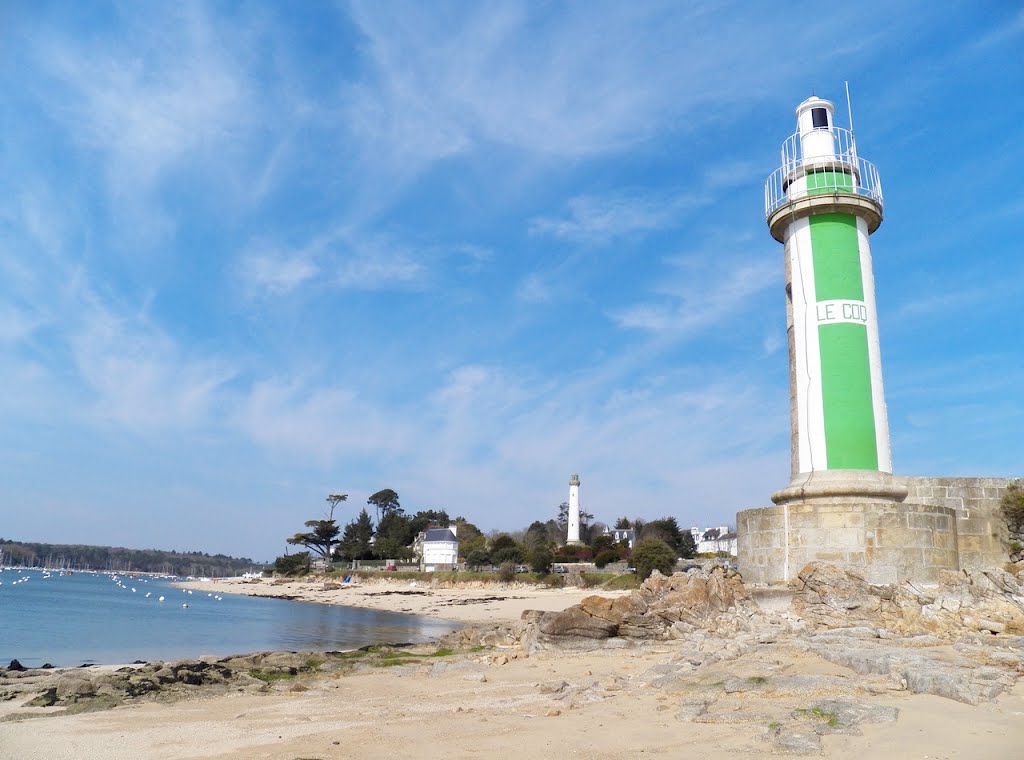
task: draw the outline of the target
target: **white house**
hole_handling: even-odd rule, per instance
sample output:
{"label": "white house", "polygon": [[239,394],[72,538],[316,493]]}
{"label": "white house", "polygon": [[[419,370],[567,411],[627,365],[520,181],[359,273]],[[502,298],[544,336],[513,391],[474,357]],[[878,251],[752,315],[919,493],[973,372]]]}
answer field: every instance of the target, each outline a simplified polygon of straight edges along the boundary
{"label": "white house", "polygon": [[420,533],[414,544],[414,549],[419,556],[421,570],[430,571],[437,569],[452,569],[457,565],[459,542],[457,536],[457,525],[442,528],[432,527]]}
{"label": "white house", "polygon": [[634,546],[636,535],[634,528],[606,528],[604,535],[609,535],[615,543],[625,541],[631,550]]}
{"label": "white house", "polygon": [[723,552],[731,556],[736,556],[737,548],[737,534],[725,526],[721,526],[702,530],[696,527],[691,528],[691,530],[698,554]]}

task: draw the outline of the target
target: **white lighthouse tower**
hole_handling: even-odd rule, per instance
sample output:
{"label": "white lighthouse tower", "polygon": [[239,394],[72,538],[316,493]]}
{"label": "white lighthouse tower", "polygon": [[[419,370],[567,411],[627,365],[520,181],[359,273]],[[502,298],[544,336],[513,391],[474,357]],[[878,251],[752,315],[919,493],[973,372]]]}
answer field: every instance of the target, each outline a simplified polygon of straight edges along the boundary
{"label": "white lighthouse tower", "polygon": [[875,166],[859,156],[852,131],[835,126],[833,103],[813,96],[796,106],[797,131],[783,143],[781,167],[767,180],[765,191],[766,216],[771,235],[785,246],[787,323],[789,342],[792,455],[791,484],[771,497],[777,504],[819,495],[858,495],[901,501],[906,491],[893,483],[887,414],[883,388],[875,292],[869,236],[881,225],[883,204],[881,183]]}
{"label": "white lighthouse tower", "polygon": [[881,225],[883,212],[882,188],[876,168],[859,155],[852,131],[835,126],[833,103],[813,96],[796,107],[796,132],[783,142],[780,166],[765,184],[765,216],[771,235],[784,246],[785,288],[789,357],[792,465],[789,485],[772,495],[775,506],[749,509],[737,513],[738,565],[746,581],[765,583],[790,582],[811,562],[828,562],[857,572],[870,583],[936,582],[945,571],[959,569],[957,514],[951,507],[908,500],[907,479],[893,477],[885,397],[883,387],[870,237]]}
{"label": "white lighthouse tower", "polygon": [[567,533],[567,545],[575,545],[581,543],[580,536],[580,512],[579,491],[581,483],[578,474],[573,473],[569,482],[568,520]]}

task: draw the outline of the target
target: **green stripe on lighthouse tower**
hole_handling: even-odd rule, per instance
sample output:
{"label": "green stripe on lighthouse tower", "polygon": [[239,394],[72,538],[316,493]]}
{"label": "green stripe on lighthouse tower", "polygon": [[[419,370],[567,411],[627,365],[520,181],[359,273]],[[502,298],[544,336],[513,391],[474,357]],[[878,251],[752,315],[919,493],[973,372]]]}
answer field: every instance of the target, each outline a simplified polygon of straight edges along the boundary
{"label": "green stripe on lighthouse tower", "polygon": [[869,236],[880,225],[882,214],[881,184],[874,166],[858,156],[852,132],[835,127],[833,104],[822,99],[810,98],[797,106],[797,132],[784,143],[782,167],[771,176],[766,187],[766,214],[773,236],[785,244],[790,345],[793,430],[793,483],[806,482],[814,472],[853,470],[891,473],[891,456],[883,388]]}
{"label": "green stripe on lighthouse tower", "polygon": [[[842,214],[823,214],[810,217],[810,227],[817,303],[815,313],[818,322],[827,469],[879,469],[872,396],[870,365],[856,220],[855,216]],[[865,323],[828,321],[834,318],[864,318]]]}

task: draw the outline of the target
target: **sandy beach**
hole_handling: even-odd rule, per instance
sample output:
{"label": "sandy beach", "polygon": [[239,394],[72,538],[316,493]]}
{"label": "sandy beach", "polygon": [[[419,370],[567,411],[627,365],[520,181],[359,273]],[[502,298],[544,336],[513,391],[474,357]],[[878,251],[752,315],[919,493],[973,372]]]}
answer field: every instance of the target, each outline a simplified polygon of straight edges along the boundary
{"label": "sandy beach", "polygon": [[[821,746],[810,754],[841,760],[975,760],[1020,757],[1024,708],[1024,689],[1020,683],[994,701],[974,706],[931,695],[911,694],[881,676],[861,675],[824,659],[789,640],[766,641],[729,658],[694,667],[686,662],[697,650],[730,645],[710,637],[696,647],[676,641],[634,642],[594,651],[525,651],[497,646],[348,675],[311,673],[268,686],[263,692],[203,694],[171,703],[143,703],[97,712],[0,723],[0,757],[10,760],[116,758],[283,758],[446,758],[588,757],[598,760],[623,760],[646,756],[726,758],[802,754],[781,751],[772,736],[785,729],[798,738],[818,726]],[[468,623],[514,621],[529,609],[562,610],[592,592],[518,587],[438,589],[408,582],[368,583],[325,591],[323,582],[217,581],[192,582],[189,588],[292,598],[430,615]],[[822,731],[815,700],[841,691],[864,709],[899,718]],[[940,647],[939,656],[955,656],[953,647]],[[694,707],[713,703],[714,713]]]}
{"label": "sandy beach", "polygon": [[[280,580],[227,578],[185,582],[177,585],[196,591],[229,593],[294,599],[300,601],[340,605],[434,617],[462,623],[493,623],[519,620],[524,610],[559,611],[578,603],[586,597],[596,593],[594,589],[562,588],[544,588],[522,583],[494,585],[473,584],[457,588],[436,588],[422,581],[360,580],[350,584],[326,583],[320,579],[285,581]],[[602,596],[616,597],[629,593],[622,591],[601,592]]]}

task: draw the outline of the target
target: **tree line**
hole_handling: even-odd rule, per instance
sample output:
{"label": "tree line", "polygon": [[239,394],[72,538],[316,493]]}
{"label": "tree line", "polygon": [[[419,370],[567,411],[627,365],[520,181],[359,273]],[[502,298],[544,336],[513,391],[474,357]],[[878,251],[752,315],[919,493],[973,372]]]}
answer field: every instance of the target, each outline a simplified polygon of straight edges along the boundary
{"label": "tree line", "polygon": [[[558,505],[556,517],[547,521],[536,521],[523,531],[496,532],[486,536],[474,525],[461,517],[450,518],[445,510],[426,509],[408,516],[401,506],[398,493],[390,488],[373,493],[357,515],[342,528],[335,517],[335,509],[349,498],[347,494],[331,494],[326,499],[328,506],[324,518],[305,521],[306,529],[285,540],[290,545],[305,547],[306,551],[276,558],[274,570],[286,574],[308,571],[313,557],[323,561],[388,560],[408,561],[414,558],[413,543],[418,535],[430,527],[456,526],[461,560],[471,569],[505,566],[528,566],[533,572],[548,573],[554,563],[592,562],[602,568],[613,562],[633,561],[633,552],[627,540],[615,541],[606,525],[592,521],[594,516],[581,511],[580,545],[565,545],[568,516],[568,503]],[[642,558],[653,551],[659,567],[670,567],[679,558],[692,558],[697,552],[691,531],[681,529],[673,516],[648,521],[623,517],[614,523],[617,529],[632,529]]]}
{"label": "tree line", "polygon": [[0,539],[0,564],[6,565],[60,569],[126,572],[147,572],[181,576],[233,576],[264,566],[246,558],[235,558],[221,554],[210,555],[206,553],[167,551],[152,549],[132,549],[121,547],[35,543]]}

